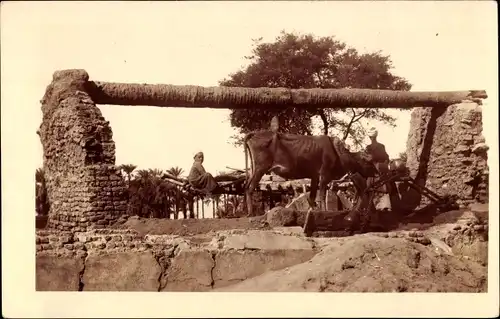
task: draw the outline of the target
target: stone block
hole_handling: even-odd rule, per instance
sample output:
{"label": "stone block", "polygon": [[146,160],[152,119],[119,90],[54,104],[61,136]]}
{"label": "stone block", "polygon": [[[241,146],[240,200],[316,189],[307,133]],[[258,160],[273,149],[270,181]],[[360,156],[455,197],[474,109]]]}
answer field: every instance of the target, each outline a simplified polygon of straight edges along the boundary
{"label": "stone block", "polygon": [[83,277],[84,291],[158,291],[159,285],[159,279],[161,272],[161,268],[151,253],[147,252],[140,253],[136,252],[124,253],[114,253],[99,255],[92,255],[87,258],[85,265],[85,272]]}
{"label": "stone block", "polygon": [[79,291],[80,275],[84,268],[83,260],[79,258],[68,258],[48,255],[44,256],[36,256],[36,291]]}
{"label": "stone block", "polygon": [[167,283],[165,287],[162,291],[207,291],[211,289],[212,281],[212,270],[215,266],[211,251],[186,249],[181,251],[177,256],[172,259],[171,265],[167,271]]}

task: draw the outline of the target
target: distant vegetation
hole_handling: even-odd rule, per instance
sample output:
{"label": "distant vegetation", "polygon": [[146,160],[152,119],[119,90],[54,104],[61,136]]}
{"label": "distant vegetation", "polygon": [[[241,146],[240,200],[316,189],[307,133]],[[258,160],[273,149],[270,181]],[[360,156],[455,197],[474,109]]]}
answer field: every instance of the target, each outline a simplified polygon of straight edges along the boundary
{"label": "distant vegetation", "polygon": [[[226,200],[220,195],[215,195],[203,198],[186,196],[185,192],[181,191],[180,186],[173,184],[162,178],[163,171],[158,169],[146,169],[136,170],[137,166],[130,164],[119,165],[119,167],[122,172],[122,177],[124,182],[127,187],[127,201],[128,199],[127,212],[128,215],[135,215],[146,218],[168,218],[177,219],[181,217],[186,218],[201,218],[204,212],[205,217],[212,215],[219,218],[239,217],[243,216],[243,206],[241,197],[228,195]],[[46,187],[43,168],[38,168],[35,173],[36,185],[36,214],[40,216],[47,215],[49,210]],[[183,173],[182,169],[178,167],[173,167],[165,171],[176,177],[180,177]],[[211,201],[214,205],[212,212],[205,211],[201,206],[209,204]],[[235,211],[234,207],[238,207]],[[193,208],[191,211],[189,207]]]}
{"label": "distant vegetation", "polygon": [[405,152],[400,152],[399,155],[399,159],[406,163],[407,161],[407,153]]}

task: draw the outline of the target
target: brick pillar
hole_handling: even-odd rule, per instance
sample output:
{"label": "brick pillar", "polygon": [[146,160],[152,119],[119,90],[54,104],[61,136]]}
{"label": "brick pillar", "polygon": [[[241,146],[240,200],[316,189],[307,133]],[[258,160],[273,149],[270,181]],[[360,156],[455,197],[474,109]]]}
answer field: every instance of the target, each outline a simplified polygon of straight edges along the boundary
{"label": "brick pillar", "polygon": [[[475,201],[484,202],[488,200],[488,177],[487,152],[488,148],[482,135],[482,111],[481,106],[473,102],[466,102],[452,105],[445,109],[429,108],[415,108],[412,112],[407,148],[408,166],[412,176],[419,182],[439,194],[458,195],[459,203],[466,204]],[[417,206],[421,198],[409,195],[404,201],[413,200]],[[422,205],[428,201],[421,201]]]}
{"label": "brick pillar", "polygon": [[47,88],[42,103],[43,120],[38,133],[43,147],[44,167],[47,182],[48,198],[50,207],[47,227],[61,230],[82,231],[95,227],[100,228],[113,222],[126,212],[125,184],[115,164],[115,145],[113,141],[111,128],[86,91],[89,75],[83,70],[55,71],[52,82]]}

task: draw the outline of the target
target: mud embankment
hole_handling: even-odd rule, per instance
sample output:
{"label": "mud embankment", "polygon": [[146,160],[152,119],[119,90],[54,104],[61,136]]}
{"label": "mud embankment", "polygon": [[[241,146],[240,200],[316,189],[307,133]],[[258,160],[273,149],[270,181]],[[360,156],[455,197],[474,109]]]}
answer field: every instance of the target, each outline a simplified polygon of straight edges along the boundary
{"label": "mud embankment", "polygon": [[[482,216],[467,210],[454,215],[453,222],[449,222],[450,213],[436,217],[436,223],[427,227],[406,227],[390,232],[365,234],[339,238],[304,237],[300,227],[276,227],[272,229],[240,229],[197,232],[203,220],[185,222],[174,221],[189,236],[165,235],[156,225],[155,234],[143,235],[133,229],[103,229],[74,234],[42,230],[37,231],[36,290],[65,291],[338,291],[361,292],[421,291],[458,292],[487,292],[488,231],[486,213]],[[121,225],[128,227],[138,226],[144,231],[152,221],[132,219]],[[238,227],[244,221],[225,222],[224,227]],[[255,222],[248,222],[247,227],[254,228]]]}
{"label": "mud embankment", "polygon": [[104,291],[205,291],[230,285],[259,275],[268,271],[276,270],[302,263],[312,258],[317,252],[314,241],[289,234],[275,232],[252,230],[235,230],[218,232],[213,239],[206,236],[186,238],[167,235],[147,235],[142,241],[134,231],[104,230],[95,231],[76,235],[76,241],[71,242],[71,238],[46,232],[43,241],[50,241],[37,254],[37,290]]}

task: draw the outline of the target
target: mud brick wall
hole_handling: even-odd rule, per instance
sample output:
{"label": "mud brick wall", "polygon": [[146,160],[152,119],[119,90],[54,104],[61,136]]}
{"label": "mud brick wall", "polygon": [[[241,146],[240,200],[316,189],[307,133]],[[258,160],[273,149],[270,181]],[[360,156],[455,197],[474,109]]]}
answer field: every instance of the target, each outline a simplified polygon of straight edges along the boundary
{"label": "mud brick wall", "polygon": [[[432,190],[439,194],[457,195],[459,203],[465,205],[475,201],[488,202],[488,177],[487,152],[488,148],[482,133],[482,110],[479,104],[472,102],[459,103],[444,109],[430,108],[416,108],[412,111],[409,136],[407,142],[407,150],[408,164],[411,174],[419,183],[424,184]],[[411,200],[418,202],[421,198]],[[426,199],[420,203],[427,203]]]}
{"label": "mud brick wall", "polygon": [[71,257],[75,256],[82,257],[87,253],[82,252],[82,247],[74,244],[74,234],[68,231],[46,230],[37,230],[36,235],[36,255],[43,255],[48,253],[49,251],[56,255],[60,257],[64,256],[67,257]]}
{"label": "mud brick wall", "polygon": [[94,229],[84,232],[75,232],[51,230],[38,230],[36,233],[36,246],[37,256],[43,256],[48,255],[62,257],[78,257],[82,258],[87,256],[89,252],[95,255],[106,253],[129,252],[140,252],[149,250],[153,247],[150,243],[145,241],[136,231],[132,230],[98,229]]}
{"label": "mud brick wall", "polygon": [[44,168],[47,182],[48,198],[50,207],[47,227],[67,231],[83,231],[89,228],[105,226],[113,222],[126,212],[126,196],[124,183],[120,177],[120,172],[115,166],[115,145],[112,139],[112,132],[108,122],[103,117],[100,111],[87,93],[88,74],[83,70],[68,70],[54,72],[52,83],[47,88],[42,103],[43,120],[38,132],[43,148]]}

